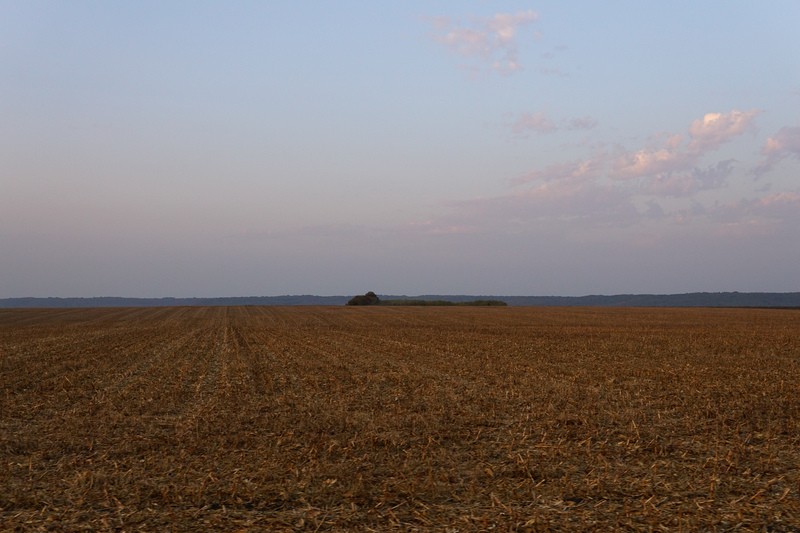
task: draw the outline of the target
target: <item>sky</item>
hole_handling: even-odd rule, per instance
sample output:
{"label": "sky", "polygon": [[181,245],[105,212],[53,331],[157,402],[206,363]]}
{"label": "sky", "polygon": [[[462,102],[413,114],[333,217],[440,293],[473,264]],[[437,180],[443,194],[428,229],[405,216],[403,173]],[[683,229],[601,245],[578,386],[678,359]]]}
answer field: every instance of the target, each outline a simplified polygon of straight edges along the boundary
{"label": "sky", "polygon": [[349,295],[373,291],[383,294],[562,295],[800,290],[800,2],[660,1],[319,1],[0,1],[0,297],[201,297],[300,294]]}

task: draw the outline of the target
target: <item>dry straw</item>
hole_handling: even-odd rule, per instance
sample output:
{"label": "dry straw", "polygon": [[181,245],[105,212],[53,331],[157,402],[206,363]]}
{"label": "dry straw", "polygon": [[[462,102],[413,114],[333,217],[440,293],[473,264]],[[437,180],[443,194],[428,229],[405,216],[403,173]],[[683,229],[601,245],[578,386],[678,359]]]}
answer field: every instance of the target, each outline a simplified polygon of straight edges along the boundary
{"label": "dry straw", "polygon": [[27,531],[141,530],[412,531],[546,531],[551,530],[798,531],[800,527],[800,312],[775,310],[464,308],[240,308],[0,310],[0,529]]}

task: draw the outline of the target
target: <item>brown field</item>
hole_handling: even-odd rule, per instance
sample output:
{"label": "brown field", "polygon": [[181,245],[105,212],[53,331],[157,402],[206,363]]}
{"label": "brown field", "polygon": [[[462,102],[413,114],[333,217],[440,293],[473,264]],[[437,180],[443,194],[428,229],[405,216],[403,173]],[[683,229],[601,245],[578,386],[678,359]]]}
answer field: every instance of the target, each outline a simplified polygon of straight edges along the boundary
{"label": "brown field", "polygon": [[243,307],[58,310],[0,310],[0,530],[297,531],[543,531],[547,530],[800,531],[800,310],[643,309]]}

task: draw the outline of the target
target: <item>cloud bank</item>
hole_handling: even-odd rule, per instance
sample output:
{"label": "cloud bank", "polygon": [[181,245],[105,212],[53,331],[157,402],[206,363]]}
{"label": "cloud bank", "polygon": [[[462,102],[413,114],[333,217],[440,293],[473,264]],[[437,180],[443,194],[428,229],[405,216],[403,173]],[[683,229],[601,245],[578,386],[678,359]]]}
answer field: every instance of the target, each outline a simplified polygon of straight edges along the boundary
{"label": "cloud bank", "polygon": [[635,151],[623,151],[614,161],[612,177],[616,179],[628,179],[659,176],[661,180],[670,173],[689,171],[706,155],[752,128],[755,119],[760,112],[756,110],[746,111],[733,110],[727,113],[706,113],[702,119],[694,120],[688,128],[688,137],[679,134],[666,135],[660,146],[642,148]]}
{"label": "cloud bank", "polygon": [[[706,162],[720,147],[753,129],[758,110],[743,111],[735,109],[727,112],[714,112],[690,122],[684,134],[659,134],[651,144],[634,149],[606,149],[584,158],[549,165],[529,172],[510,181],[511,191],[506,194],[468,200],[452,204],[450,213],[425,224],[427,233],[448,233],[443,228],[458,228],[460,233],[533,232],[556,227],[561,231],[584,235],[601,228],[607,230],[602,238],[613,238],[628,230],[660,227],[688,228],[689,220],[712,225],[729,235],[746,235],[754,232],[771,232],[800,222],[800,192],[784,191],[738,201],[721,202],[703,193],[728,188],[736,172],[737,161],[730,159]],[[767,165],[788,157],[800,157],[800,128],[784,128],[768,140],[762,151]],[[549,133],[560,127],[544,113],[521,115],[514,126],[516,130]]]}

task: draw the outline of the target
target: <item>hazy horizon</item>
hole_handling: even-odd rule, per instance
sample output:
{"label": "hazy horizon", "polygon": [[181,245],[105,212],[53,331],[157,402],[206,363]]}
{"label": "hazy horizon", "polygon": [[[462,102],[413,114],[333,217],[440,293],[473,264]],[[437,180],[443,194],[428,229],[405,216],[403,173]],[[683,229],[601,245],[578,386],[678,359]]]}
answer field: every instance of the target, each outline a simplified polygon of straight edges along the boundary
{"label": "hazy horizon", "polygon": [[780,0],[766,4],[713,1],[703,3],[414,1],[386,4],[355,2],[68,2],[0,0],[0,162],[0,297],[57,297],[200,298],[279,295],[431,294],[568,296],[708,292],[800,292],[800,37],[800,2]]}
{"label": "hazy horizon", "polygon": [[[800,291],[770,292],[712,291],[698,291],[687,293],[626,293],[604,294],[597,293],[567,296],[556,294],[497,294],[475,293],[427,293],[421,294],[398,293],[392,294],[372,290],[381,298],[415,298],[440,297],[469,298],[494,297],[520,299],[561,299],[610,298],[630,296],[635,297],[677,297],[689,295],[798,295]],[[361,293],[339,294],[322,294],[304,293],[282,294],[256,294],[236,296],[205,296],[201,295],[176,297],[167,295],[163,296],[144,297],[117,295],[71,296],[17,297],[2,297],[0,300],[23,300],[27,299],[42,300],[52,299],[67,300],[213,300],[242,299],[270,299],[293,298],[324,298],[347,299],[364,294],[363,290]]]}

